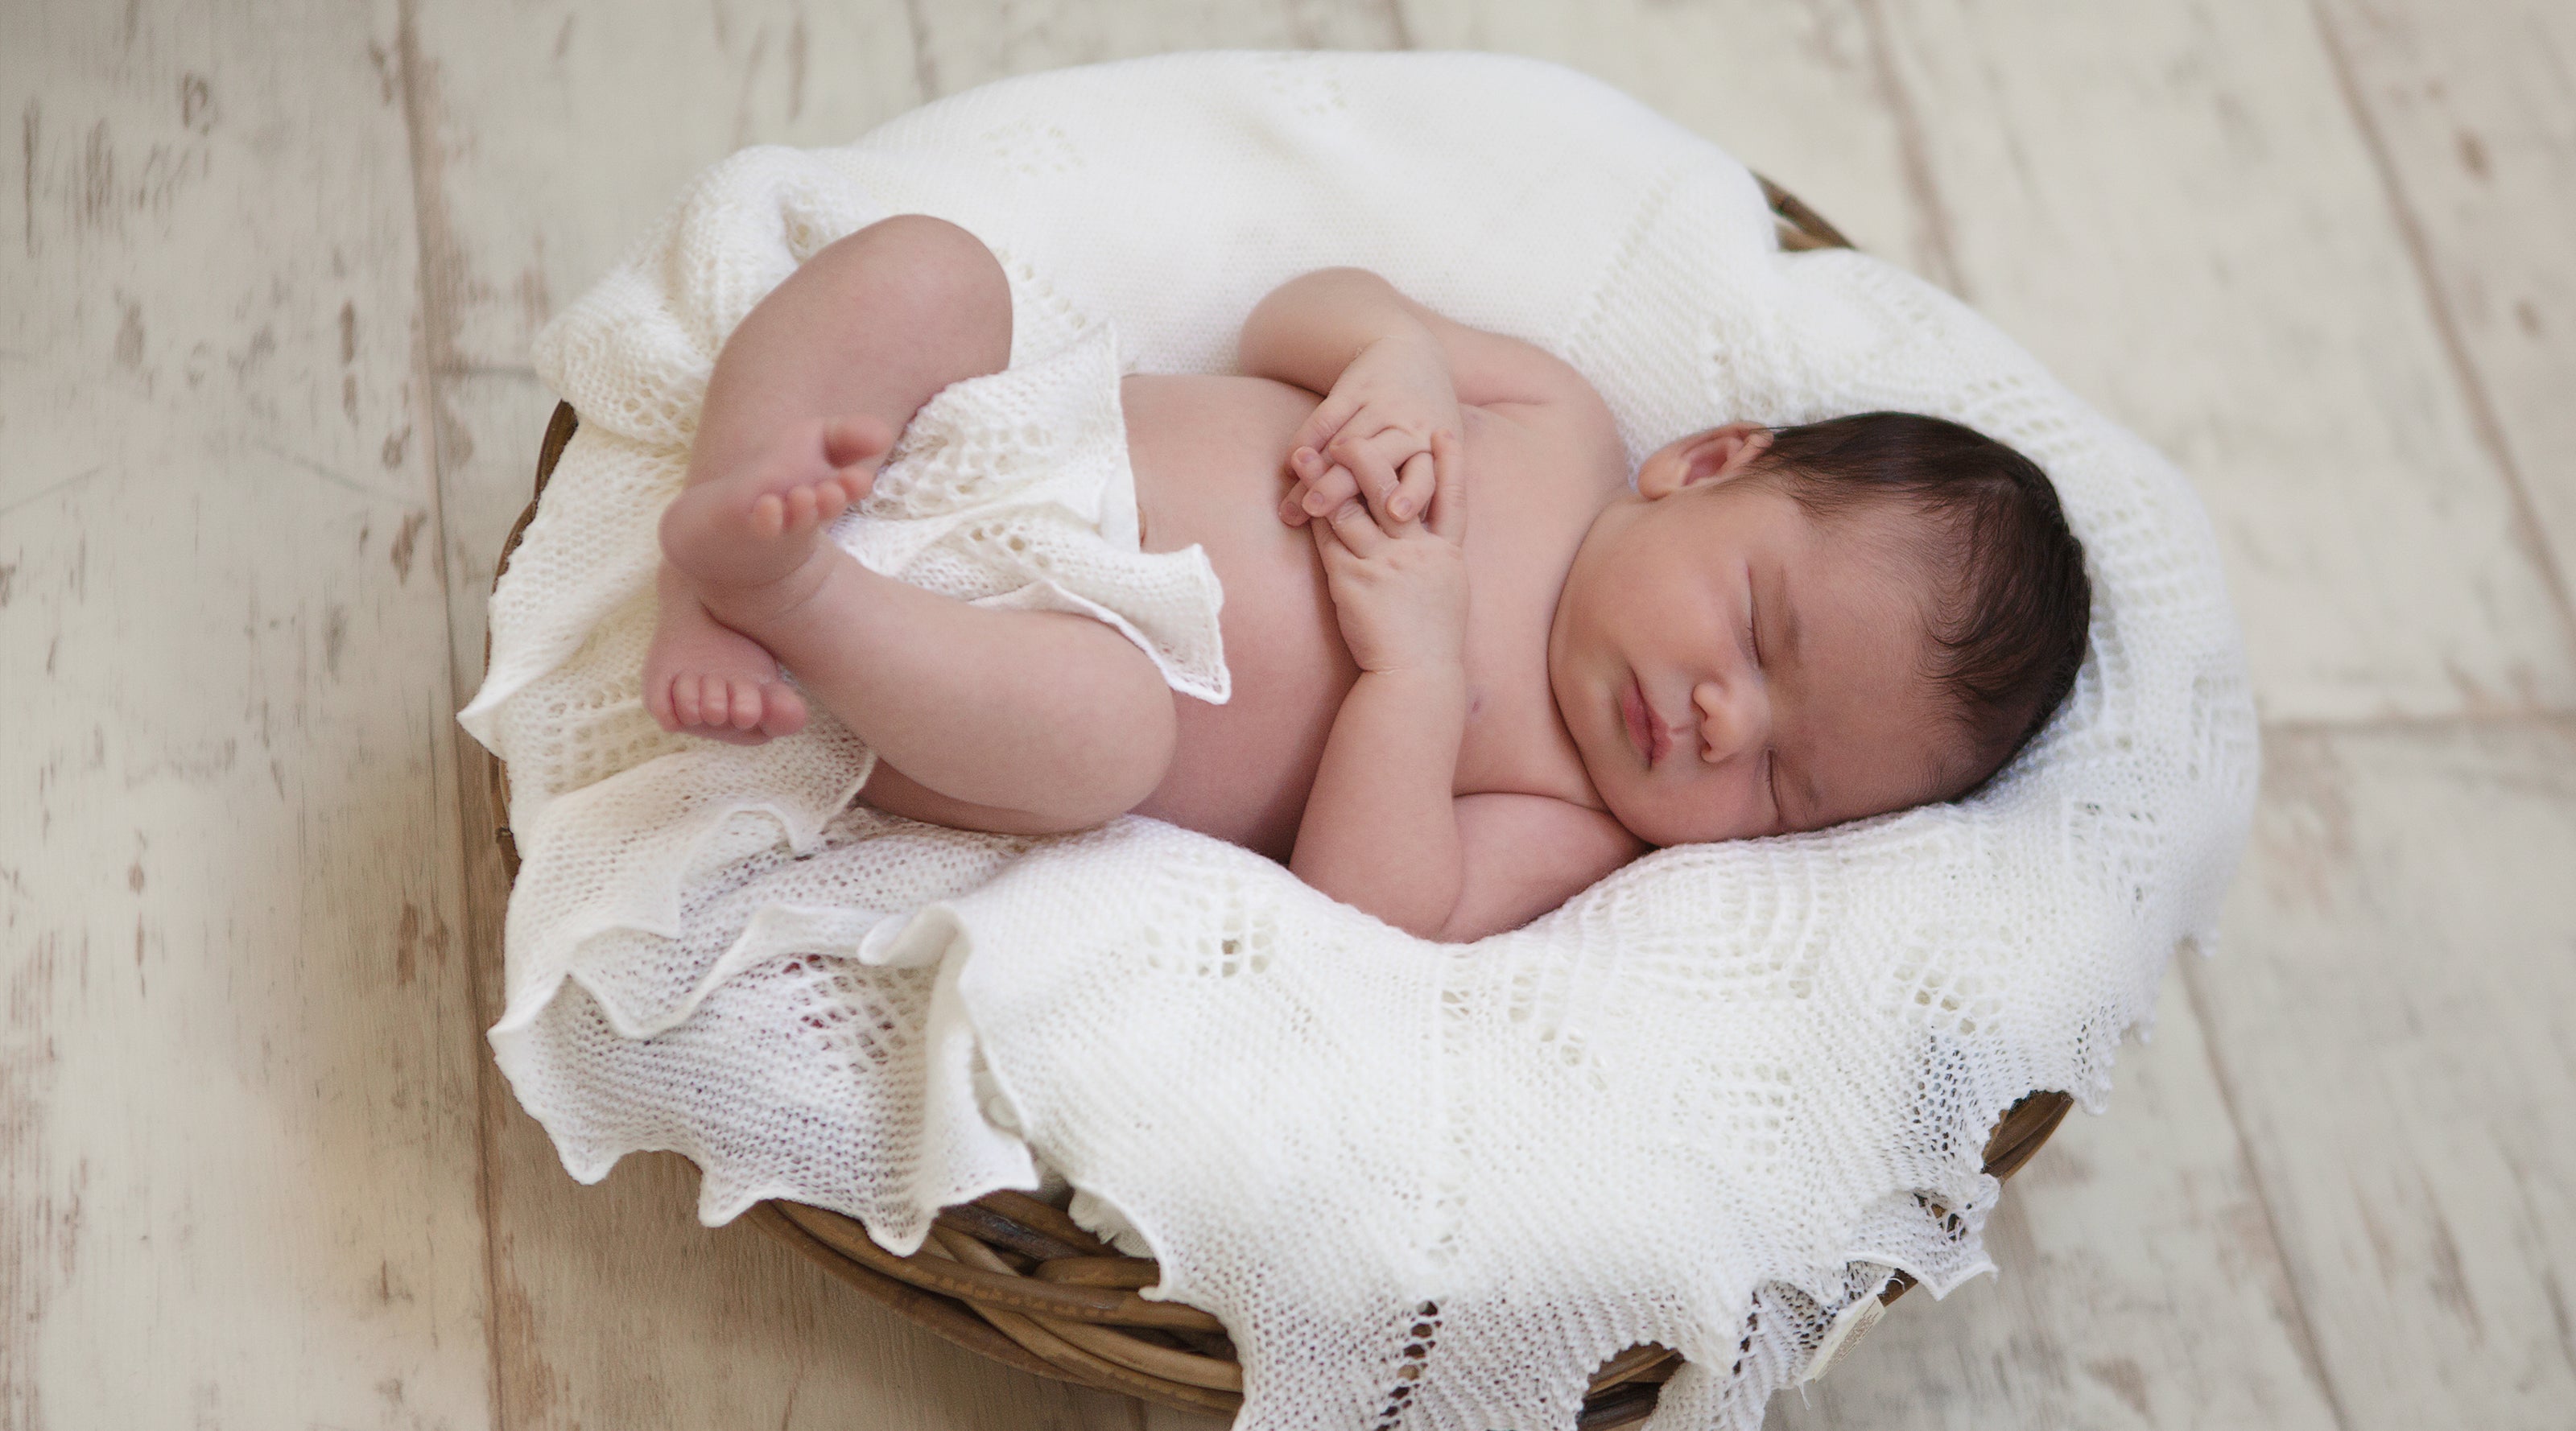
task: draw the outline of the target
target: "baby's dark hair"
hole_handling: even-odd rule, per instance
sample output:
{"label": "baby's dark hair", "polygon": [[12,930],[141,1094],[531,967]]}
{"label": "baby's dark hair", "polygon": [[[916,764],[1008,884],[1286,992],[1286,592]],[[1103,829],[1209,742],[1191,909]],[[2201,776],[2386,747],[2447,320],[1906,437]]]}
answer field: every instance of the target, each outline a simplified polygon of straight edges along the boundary
{"label": "baby's dark hair", "polygon": [[1915,549],[1944,591],[1931,617],[1935,656],[1931,676],[1950,701],[1975,763],[1965,787],[1980,785],[2031,741],[2072,690],[2086,647],[2092,601],[2084,554],[2046,474],[2026,456],[1961,424],[1916,414],[1880,411],[1775,430],[1756,467],[1764,479],[1823,519],[1881,499],[1898,499],[1932,521],[1924,544]]}

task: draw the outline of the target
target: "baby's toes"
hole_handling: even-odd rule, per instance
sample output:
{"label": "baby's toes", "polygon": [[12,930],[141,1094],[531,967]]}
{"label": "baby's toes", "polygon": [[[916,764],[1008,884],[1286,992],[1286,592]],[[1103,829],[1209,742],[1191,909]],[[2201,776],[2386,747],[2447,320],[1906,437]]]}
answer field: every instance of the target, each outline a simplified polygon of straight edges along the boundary
{"label": "baby's toes", "polygon": [[764,703],[761,684],[748,678],[736,678],[730,681],[730,698],[727,722],[735,731],[748,731],[761,724]]}
{"label": "baby's toes", "polygon": [[850,483],[849,500],[857,501],[872,484],[875,471],[893,445],[895,433],[882,422],[870,416],[839,420],[826,424],[823,435],[823,456],[828,465],[841,470],[843,479]]}
{"label": "baby's toes", "polygon": [[747,698],[752,707],[751,713],[755,722],[757,718],[757,692],[747,681],[729,679],[719,675],[709,675],[703,678],[702,723],[713,731],[740,725],[734,715]]}
{"label": "baby's toes", "polygon": [[700,678],[693,674],[683,674],[673,678],[670,684],[668,697],[672,715],[672,729],[684,729],[700,725]]}
{"label": "baby's toes", "polygon": [[767,493],[759,496],[754,502],[749,515],[749,525],[754,536],[764,540],[775,540],[786,531],[789,510],[786,502],[779,494]]}
{"label": "baby's toes", "polygon": [[808,718],[807,708],[800,694],[791,686],[782,681],[763,687],[763,705],[758,727],[765,735],[775,737],[795,734],[803,728]]}
{"label": "baby's toes", "polygon": [[724,676],[702,675],[694,678],[684,678],[679,688],[682,693],[676,703],[690,725],[703,731],[727,728],[730,724],[731,705],[730,684]]}

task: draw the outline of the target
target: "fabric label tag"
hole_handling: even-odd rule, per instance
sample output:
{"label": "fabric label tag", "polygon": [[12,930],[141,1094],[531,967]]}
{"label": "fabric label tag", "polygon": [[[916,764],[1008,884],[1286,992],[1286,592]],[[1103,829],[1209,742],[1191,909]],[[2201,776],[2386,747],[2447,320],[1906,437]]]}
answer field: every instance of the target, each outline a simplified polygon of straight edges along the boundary
{"label": "fabric label tag", "polygon": [[1887,1306],[1874,1291],[1861,1297],[1843,1309],[1828,1326],[1822,1340],[1797,1381],[1801,1385],[1819,1380],[1840,1361],[1885,1312]]}

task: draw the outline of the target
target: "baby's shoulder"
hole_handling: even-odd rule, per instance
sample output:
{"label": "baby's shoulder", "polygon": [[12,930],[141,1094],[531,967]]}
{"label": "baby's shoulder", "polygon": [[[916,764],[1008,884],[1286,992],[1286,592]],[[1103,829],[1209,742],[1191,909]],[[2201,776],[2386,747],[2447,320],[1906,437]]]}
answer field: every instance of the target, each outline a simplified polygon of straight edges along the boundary
{"label": "baby's shoulder", "polygon": [[1626,484],[1628,472],[1625,448],[1607,404],[1578,376],[1564,389],[1539,396],[1461,406],[1476,486],[1518,487],[1524,479],[1537,482],[1583,504]]}

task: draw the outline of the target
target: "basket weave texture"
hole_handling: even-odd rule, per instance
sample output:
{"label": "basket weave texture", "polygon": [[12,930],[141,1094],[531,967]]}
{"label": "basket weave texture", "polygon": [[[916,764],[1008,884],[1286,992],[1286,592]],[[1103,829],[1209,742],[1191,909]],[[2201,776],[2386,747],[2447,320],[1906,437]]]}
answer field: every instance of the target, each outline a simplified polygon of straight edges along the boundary
{"label": "basket weave texture", "polygon": [[[902,1258],[879,1247],[855,1218],[778,1199],[757,1204],[742,1219],[816,1262],[834,1277],[957,1344],[1026,1372],[1181,1408],[1230,1413],[1241,1406],[1242,1370],[1220,1321],[1200,1309],[1138,1295],[1161,1280],[1156,1261],[1125,1256],[1081,1228],[1059,1205],[1007,1189],[941,1211],[922,1250]],[[1604,1431],[1645,1418],[1681,1362],[1677,1352],[1649,1343],[1624,1350],[1594,1373],[1578,1423],[1582,1431]],[[2018,1102],[1999,1121],[1985,1149],[1984,1172],[2006,1180],[2037,1152],[2073,1105],[2069,1094],[2039,1091]],[[1777,221],[1781,246],[1792,251],[1852,247],[1840,232],[1792,194],[1756,175]],[[496,570],[497,585],[579,420],[569,404],[557,404],[539,450],[534,493],[503,544]],[[494,831],[507,872],[514,880],[521,861],[507,825]],[[491,764],[495,811],[509,811],[506,767]],[[1879,1299],[1892,1304],[1914,1281],[1899,1271]]]}

